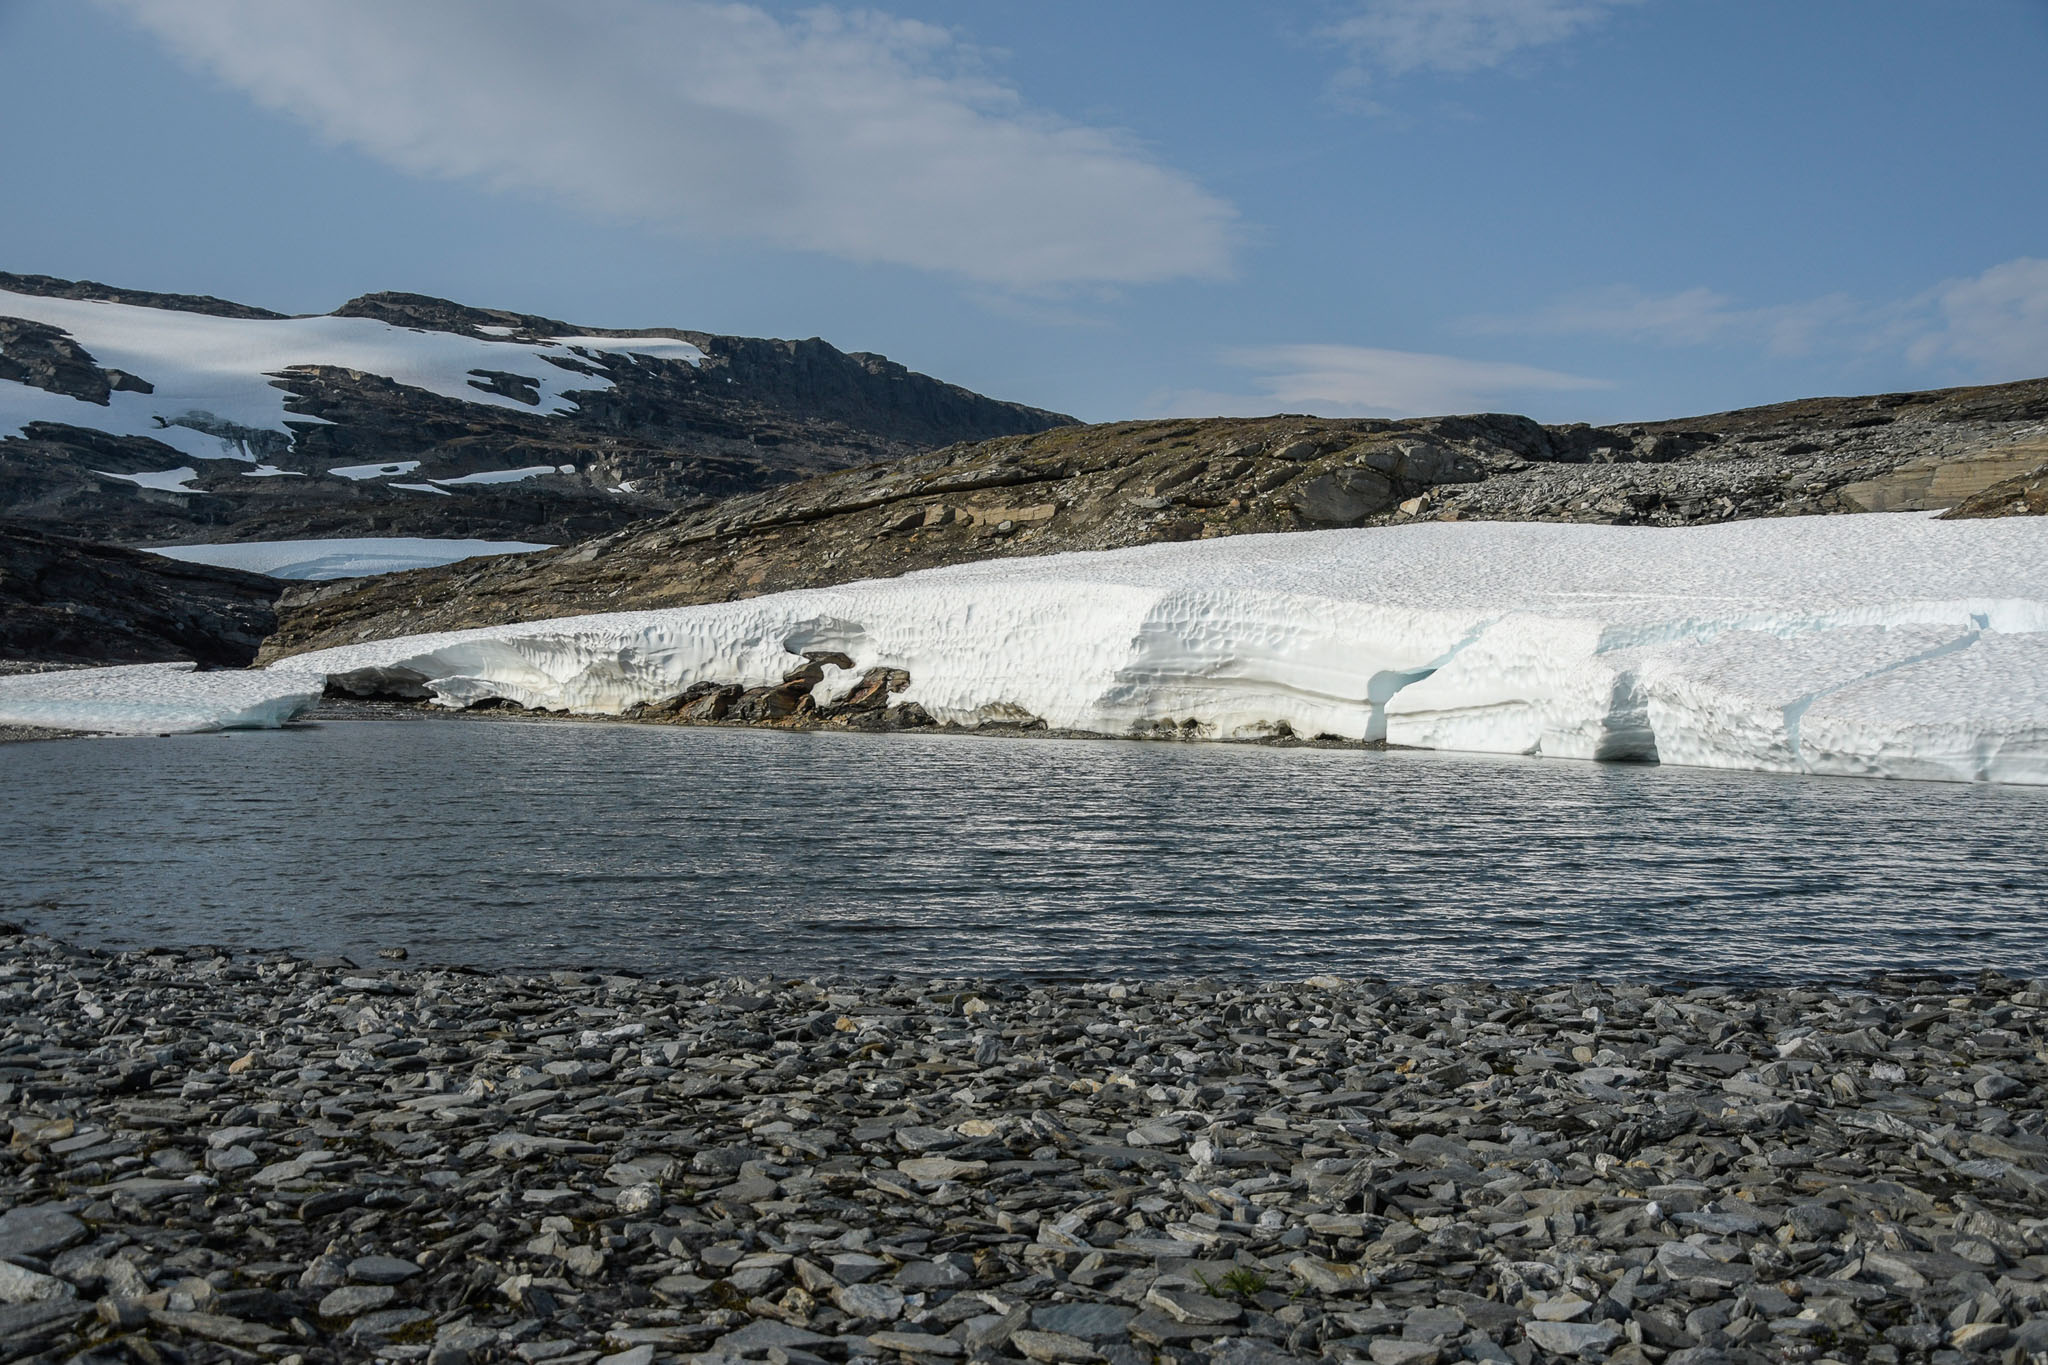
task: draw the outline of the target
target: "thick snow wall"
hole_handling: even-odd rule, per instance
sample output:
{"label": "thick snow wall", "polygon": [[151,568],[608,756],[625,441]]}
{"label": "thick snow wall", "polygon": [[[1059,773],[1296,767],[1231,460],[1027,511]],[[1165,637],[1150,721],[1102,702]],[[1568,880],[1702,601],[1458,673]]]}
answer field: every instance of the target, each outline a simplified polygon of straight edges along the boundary
{"label": "thick snow wall", "polygon": [[323,693],[325,677],[299,669],[197,672],[193,663],[159,663],[0,676],[0,723],[121,734],[163,734],[251,728],[275,728],[316,707]]}
{"label": "thick snow wall", "polygon": [[902,696],[949,723],[1034,717],[1054,727],[1120,735],[1168,721],[1217,738],[1325,734],[1429,748],[1800,772],[2048,783],[2048,519],[1939,522],[1921,514],[1762,520],[1686,530],[1513,523],[1453,523],[1226,539],[983,563],[716,605],[568,618],[342,647],[296,657],[280,666],[322,672],[344,690],[411,692],[457,707],[501,697],[529,707],[609,714],[672,696],[695,682],[776,683],[814,651],[844,652],[855,670],[830,670],[817,695],[830,701],[870,667],[904,668],[914,681]]}

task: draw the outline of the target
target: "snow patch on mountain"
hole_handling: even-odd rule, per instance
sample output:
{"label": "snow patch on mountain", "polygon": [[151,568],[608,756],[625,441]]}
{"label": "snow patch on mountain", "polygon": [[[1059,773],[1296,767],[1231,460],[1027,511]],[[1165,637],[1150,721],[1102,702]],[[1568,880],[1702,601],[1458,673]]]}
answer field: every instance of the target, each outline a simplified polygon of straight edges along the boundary
{"label": "snow patch on mountain", "polygon": [[[318,424],[322,419],[286,413],[287,393],[272,380],[293,367],[325,365],[383,376],[397,383],[469,403],[556,415],[576,411],[575,393],[610,389],[613,380],[585,370],[591,356],[652,357],[702,363],[704,352],[690,343],[668,338],[576,336],[528,342],[410,329],[367,318],[324,316],[278,319],[234,318],[95,300],[67,299],[0,291],[0,314],[58,327],[84,348],[101,368],[124,370],[153,386],[153,393],[116,389],[104,405],[10,380],[0,380],[0,436],[21,433],[32,422],[58,423],[163,442],[190,458],[256,461],[292,444],[292,424]],[[507,373],[531,382],[538,401],[532,404],[476,385],[479,374]]]}
{"label": "snow patch on mountain", "polygon": [[329,475],[353,481],[363,481],[385,477],[395,477],[410,474],[419,469],[422,462],[417,459],[376,464],[366,464],[331,467],[326,471]]}
{"label": "snow patch on mountain", "polygon": [[481,471],[463,476],[429,480],[434,484],[444,487],[456,487],[468,485],[489,485],[521,482],[529,479],[559,474],[572,474],[576,472],[575,465],[541,465],[508,470]]}
{"label": "snow patch on mountain", "polygon": [[654,337],[624,337],[593,335],[574,335],[546,339],[545,345],[566,347],[592,352],[684,361],[693,365],[701,365],[707,354],[692,343],[676,338]]}
{"label": "snow patch on mountain", "polygon": [[182,466],[170,470],[127,474],[95,470],[91,472],[103,477],[130,482],[142,488],[171,492],[185,492],[196,491],[189,486],[189,482],[197,477],[197,470],[190,466]]}
{"label": "snow patch on mountain", "polygon": [[286,580],[319,581],[376,575],[442,565],[476,557],[533,552],[554,547],[541,543],[477,540],[392,537],[265,541],[154,547],[147,552],[186,562],[240,570]]}
{"label": "snow patch on mountain", "polygon": [[[776,683],[816,650],[911,673],[910,700],[946,723],[1033,716],[1054,727],[1126,735],[1164,722],[1225,739],[1287,732],[1479,752],[1676,762],[1765,770],[2048,783],[2048,519],[1943,522],[1906,515],[1768,519],[1685,530],[1528,523],[1454,523],[1229,539],[978,563],[723,604],[570,618],[352,645],[298,656],[282,666],[322,671],[342,688],[427,695],[454,707],[502,697],[529,707],[607,714],[673,696],[695,682]],[[832,669],[817,694],[829,701],[851,678]]]}

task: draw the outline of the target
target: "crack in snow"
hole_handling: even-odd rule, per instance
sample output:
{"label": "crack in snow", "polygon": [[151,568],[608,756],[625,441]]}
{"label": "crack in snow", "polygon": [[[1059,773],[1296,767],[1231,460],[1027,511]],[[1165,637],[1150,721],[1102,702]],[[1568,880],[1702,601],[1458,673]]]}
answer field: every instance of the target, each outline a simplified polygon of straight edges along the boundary
{"label": "crack in snow", "polygon": [[1981,626],[1978,631],[1864,673],[1831,686],[1811,692],[1784,708],[1785,724],[1794,758],[1803,759],[1800,731],[1802,719],[1815,703],[1823,698],[1893,672],[1967,649],[1976,644],[1982,633]]}

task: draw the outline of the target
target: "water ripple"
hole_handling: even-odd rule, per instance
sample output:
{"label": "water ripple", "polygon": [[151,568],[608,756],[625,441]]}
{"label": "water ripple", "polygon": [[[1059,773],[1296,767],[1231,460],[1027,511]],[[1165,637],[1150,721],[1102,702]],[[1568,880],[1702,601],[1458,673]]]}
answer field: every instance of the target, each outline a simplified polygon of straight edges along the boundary
{"label": "water ripple", "polygon": [[1877,969],[2048,971],[2048,792],[1399,753],[408,720],[333,723],[281,732],[6,746],[0,796],[0,905],[9,916],[88,944],[218,943],[364,955],[401,943],[419,960],[516,967],[596,966],[672,976],[835,973],[1468,977],[1759,980],[1858,975]]}

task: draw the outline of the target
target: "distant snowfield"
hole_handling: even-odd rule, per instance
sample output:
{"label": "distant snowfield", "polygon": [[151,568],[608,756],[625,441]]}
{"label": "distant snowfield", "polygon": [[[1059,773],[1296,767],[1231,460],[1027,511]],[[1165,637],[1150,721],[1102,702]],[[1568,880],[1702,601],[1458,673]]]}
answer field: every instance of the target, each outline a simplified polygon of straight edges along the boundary
{"label": "distant snowfield", "polygon": [[[371,373],[454,400],[553,415],[576,411],[573,393],[611,389],[610,378],[563,368],[547,359],[576,360],[576,351],[702,362],[703,351],[677,339],[575,336],[536,342],[499,341],[397,327],[367,318],[238,319],[108,302],[62,299],[0,291],[0,314],[54,325],[73,337],[101,367],[124,370],[155,386],[152,394],[115,391],[106,406],[0,379],[0,435],[18,434],[32,421],[63,423],[122,435],[151,437],[194,459],[236,459],[254,463],[291,442],[283,391],[270,380],[291,366],[333,366]],[[533,381],[540,401],[535,406],[472,386],[473,371],[507,372]],[[290,414],[290,422],[315,425],[320,419]]]}
{"label": "distant snowfield", "polygon": [[393,477],[411,474],[419,468],[422,462],[418,460],[410,460],[384,463],[332,467],[327,470],[329,475],[355,481],[361,481],[385,477]]}
{"label": "distant snowfield", "polygon": [[130,482],[140,487],[163,491],[179,492],[196,491],[189,486],[189,481],[197,477],[197,470],[190,466],[182,466],[170,470],[131,474],[112,473],[104,471],[91,471],[100,476]]}
{"label": "distant snowfield", "polygon": [[167,734],[243,728],[275,728],[314,708],[323,693],[321,676],[291,669],[195,672],[191,663],[168,663],[0,676],[0,723],[121,734]]}
{"label": "distant snowfield", "polygon": [[187,562],[241,570],[289,580],[316,581],[381,574],[442,565],[474,557],[532,552],[553,547],[544,544],[461,539],[399,538],[358,538],[350,539],[292,540],[156,547],[148,552]]}
{"label": "distant snowfield", "polygon": [[527,706],[611,715],[701,682],[778,683],[810,650],[843,652],[856,668],[829,668],[818,699],[841,697],[867,668],[905,668],[914,682],[901,697],[952,723],[1036,717],[1053,726],[1120,736],[1168,722],[1214,738],[1325,734],[1443,750],[1666,762],[1781,772],[2048,784],[2048,518],[1948,522],[1905,514],[1761,520],[1688,530],[1468,522],[1265,536],[994,561],[725,604],[572,618],[352,645],[294,657],[279,666],[322,672],[343,688],[411,692],[457,707],[502,697]]}
{"label": "distant snowfield", "polygon": [[575,465],[542,465],[509,470],[482,471],[463,476],[429,480],[433,484],[444,487],[502,484],[519,482],[534,478],[560,474],[572,474],[577,471]]}

